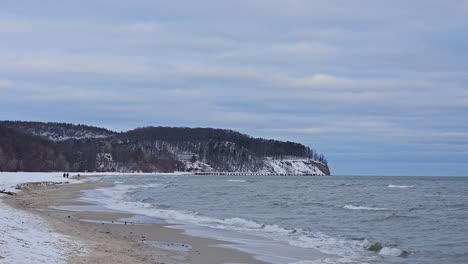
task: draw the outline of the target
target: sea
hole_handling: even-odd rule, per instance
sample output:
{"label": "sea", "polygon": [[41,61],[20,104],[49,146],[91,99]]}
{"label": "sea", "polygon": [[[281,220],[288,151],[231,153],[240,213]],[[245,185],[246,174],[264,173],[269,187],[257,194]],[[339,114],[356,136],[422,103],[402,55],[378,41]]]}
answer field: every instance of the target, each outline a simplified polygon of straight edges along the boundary
{"label": "sea", "polygon": [[113,184],[113,186],[84,191],[81,199],[95,203],[114,210],[130,212],[139,215],[141,221],[163,222],[174,228],[183,229],[188,234],[227,241],[226,246],[253,254],[259,259],[273,264],[357,263],[468,263],[468,177],[408,177],[334,176],[327,177],[283,176],[232,176],[148,175],[144,176],[101,176],[94,180]]}

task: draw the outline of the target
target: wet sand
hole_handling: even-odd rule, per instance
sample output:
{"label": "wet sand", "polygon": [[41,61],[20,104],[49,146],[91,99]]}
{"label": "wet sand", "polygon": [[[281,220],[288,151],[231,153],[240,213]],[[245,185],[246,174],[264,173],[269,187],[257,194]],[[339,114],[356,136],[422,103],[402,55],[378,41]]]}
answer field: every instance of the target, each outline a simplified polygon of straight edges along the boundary
{"label": "wet sand", "polygon": [[103,183],[87,182],[78,184],[67,184],[37,187],[21,191],[17,195],[9,197],[3,200],[11,206],[34,214],[48,222],[54,231],[71,237],[85,244],[85,251],[70,252],[67,262],[75,264],[82,263],[160,263],[171,264],[182,263],[205,264],[238,263],[244,263],[261,264],[266,262],[255,259],[252,255],[220,246],[231,243],[216,240],[185,235],[182,230],[170,228],[164,224],[132,221],[123,219],[134,217],[135,215],[122,212],[104,210],[100,211],[93,210],[71,211],[62,210],[68,206],[79,208],[93,207],[93,205],[85,202],[78,201],[81,190],[107,186]]}

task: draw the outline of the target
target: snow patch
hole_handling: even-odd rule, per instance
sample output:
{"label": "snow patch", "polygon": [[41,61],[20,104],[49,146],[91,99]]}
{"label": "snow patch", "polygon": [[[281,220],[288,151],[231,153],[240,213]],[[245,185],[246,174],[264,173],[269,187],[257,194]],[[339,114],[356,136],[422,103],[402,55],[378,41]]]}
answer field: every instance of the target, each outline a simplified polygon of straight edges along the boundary
{"label": "snow patch", "polygon": [[0,253],[2,263],[66,263],[66,257],[70,255],[82,254],[86,253],[85,245],[81,242],[74,240],[69,237],[51,231],[47,224],[32,214],[20,211],[12,208],[6,205],[0,200]]}
{"label": "snow patch", "polygon": [[[86,249],[84,244],[71,238],[52,231],[47,224],[35,215],[12,208],[3,203],[0,195],[0,255],[2,263],[65,263],[67,255],[86,254]],[[5,189],[13,192],[17,191],[15,188],[17,184],[28,182],[61,182],[66,181],[72,183],[81,182],[73,179],[63,179],[62,173],[22,173],[0,172],[0,189]]]}
{"label": "snow patch", "polygon": [[209,164],[199,161],[192,162],[190,161],[183,161],[184,164],[187,171],[190,172],[194,172],[198,171],[209,172],[214,171],[214,170]]}

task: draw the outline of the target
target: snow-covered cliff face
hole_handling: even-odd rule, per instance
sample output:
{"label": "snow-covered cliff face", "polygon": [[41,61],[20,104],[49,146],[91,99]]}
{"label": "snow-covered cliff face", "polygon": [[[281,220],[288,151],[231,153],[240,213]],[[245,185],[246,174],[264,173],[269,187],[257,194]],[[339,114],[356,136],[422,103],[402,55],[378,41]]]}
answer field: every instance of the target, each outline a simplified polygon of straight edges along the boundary
{"label": "snow-covered cliff face", "polygon": [[204,141],[192,141],[172,142],[156,140],[152,141],[127,142],[123,144],[133,144],[132,148],[143,149],[146,156],[157,155],[160,157],[173,158],[180,162],[180,170],[192,172],[239,172],[269,174],[300,175],[329,175],[328,167],[324,164],[306,157],[287,156],[279,157],[264,157],[256,155],[247,149],[232,142]]}
{"label": "snow-covered cliff face", "polygon": [[[323,171],[319,168],[318,163],[308,159],[300,158],[279,159],[268,157],[263,159],[260,166],[251,168],[244,166],[244,170],[233,170],[227,172],[245,172],[259,174],[295,175],[305,175],[324,176],[329,174],[328,170]],[[193,172],[220,172],[220,170],[216,170],[209,164],[201,161],[181,160],[185,167],[184,171]],[[233,168],[235,164],[225,164]]]}
{"label": "snow-covered cliff face", "polygon": [[308,159],[301,158],[291,159],[277,159],[269,157],[264,159],[264,169],[261,170],[261,172],[278,174],[289,174],[298,175],[302,174],[322,176],[327,175],[317,167],[314,162]]}

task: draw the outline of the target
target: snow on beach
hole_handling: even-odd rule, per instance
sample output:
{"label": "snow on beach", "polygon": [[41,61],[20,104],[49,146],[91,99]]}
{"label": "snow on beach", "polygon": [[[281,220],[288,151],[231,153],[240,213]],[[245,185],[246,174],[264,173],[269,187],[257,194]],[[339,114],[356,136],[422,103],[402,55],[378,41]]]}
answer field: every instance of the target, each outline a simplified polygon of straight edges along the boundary
{"label": "snow on beach", "polygon": [[[16,192],[15,188],[17,184],[21,183],[32,182],[68,182],[72,183],[81,182],[78,180],[66,178],[63,178],[63,173],[59,172],[46,173],[38,172],[0,172],[0,190],[4,190],[9,191]],[[71,176],[75,174],[70,174]]]}
{"label": "snow on beach", "polygon": [[75,241],[68,237],[60,234],[52,232],[46,223],[32,214],[17,210],[6,205],[0,201],[0,263],[65,263],[67,254],[71,252],[85,252],[84,246],[81,242]]}
{"label": "snow on beach", "polygon": [[[14,192],[19,191],[15,189],[16,185],[20,183],[33,182],[61,182],[78,183],[83,181],[73,178],[63,178],[63,172],[0,172],[0,190],[2,190]],[[170,176],[181,175],[189,175],[190,173],[183,172],[167,173],[139,173],[131,172],[127,173],[113,172],[72,172],[74,173],[69,173],[70,177],[75,176],[79,174],[82,176],[135,176],[142,175],[140,176],[157,175],[166,175]]]}
{"label": "snow on beach", "polygon": [[[72,238],[52,231],[46,222],[34,214],[13,208],[4,203],[1,199],[7,194],[0,194],[0,263],[21,263],[36,264],[43,263],[65,263],[67,255],[74,254],[82,254],[86,253],[86,246],[83,242],[75,240]],[[4,190],[10,192],[18,192],[16,185],[21,183],[44,182],[57,182],[55,183],[67,182],[71,184],[83,182],[75,178],[63,178],[63,172],[50,172],[46,173],[38,172],[0,172],[0,190]],[[82,176],[113,176],[118,175],[122,176],[155,175],[166,175],[170,176],[179,175],[184,175],[189,173],[114,173],[90,172],[88,173],[78,173]],[[76,176],[78,172],[69,173],[69,177]]]}
{"label": "snow on beach", "polygon": [[[11,207],[2,202],[0,194],[0,263],[65,263],[67,255],[72,252],[79,252],[84,253],[85,249],[83,243],[74,240],[68,237],[52,231],[45,221],[34,215]],[[16,192],[15,188],[17,184],[28,182],[62,182],[66,181],[72,183],[81,182],[73,179],[64,179],[61,173],[21,173],[0,172],[0,190]]]}

